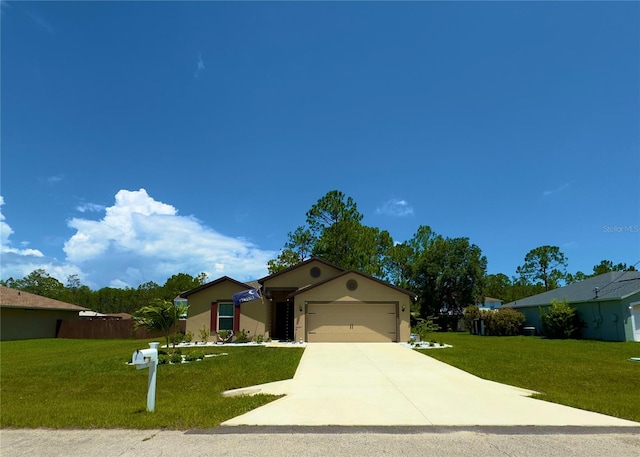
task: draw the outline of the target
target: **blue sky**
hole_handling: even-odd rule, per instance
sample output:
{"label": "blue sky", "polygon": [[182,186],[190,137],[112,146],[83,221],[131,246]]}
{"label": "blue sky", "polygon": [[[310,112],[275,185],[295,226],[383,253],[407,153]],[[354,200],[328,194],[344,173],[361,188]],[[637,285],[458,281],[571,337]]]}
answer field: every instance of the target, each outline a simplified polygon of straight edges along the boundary
{"label": "blue sky", "polygon": [[225,274],[245,281],[266,275],[266,262],[282,248],[288,233],[304,223],[306,211],[329,190],[338,189],[355,200],[366,224],[388,230],[396,242],[408,240],[422,224],[447,237],[467,236],[488,257],[488,272],[513,275],[528,251],[540,245],[558,245],[569,259],[569,271],[590,271],[602,258],[634,265],[640,257],[640,2],[235,2],[1,2],[1,204],[2,278],[20,278],[40,267],[62,281],[76,273],[90,288],[136,286],[149,280],[162,284],[171,274],[206,272],[211,280]]}

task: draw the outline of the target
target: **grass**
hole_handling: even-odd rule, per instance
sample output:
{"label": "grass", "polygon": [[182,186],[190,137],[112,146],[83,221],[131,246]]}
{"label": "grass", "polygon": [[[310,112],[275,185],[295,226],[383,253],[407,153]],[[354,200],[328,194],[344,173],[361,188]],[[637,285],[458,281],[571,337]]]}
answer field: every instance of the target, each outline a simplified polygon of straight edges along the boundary
{"label": "grass", "polygon": [[550,340],[537,337],[494,337],[476,336],[464,333],[434,333],[434,337],[440,342],[451,344],[452,348],[440,350],[424,350],[420,352],[483,378],[540,392],[535,398],[640,422],[640,406],[638,384],[640,377],[640,363],[628,362],[629,357],[640,357],[640,344],[633,342],[609,342],[585,340]]}
{"label": "grass", "polygon": [[[219,395],[224,390],[292,378],[303,352],[302,348],[233,347],[229,345],[197,348],[209,354],[226,352],[228,356],[220,356],[180,365],[162,365],[158,366],[155,413],[146,413],[146,402],[148,369],[138,370],[126,364],[134,350],[148,347],[147,341],[136,340],[78,340],[49,339],[45,340],[10,341],[0,343],[0,423],[0,427],[101,428],[158,428],[179,429],[215,427],[224,421],[270,402],[278,397],[265,395],[226,398]],[[182,349],[185,355],[190,349]]]}

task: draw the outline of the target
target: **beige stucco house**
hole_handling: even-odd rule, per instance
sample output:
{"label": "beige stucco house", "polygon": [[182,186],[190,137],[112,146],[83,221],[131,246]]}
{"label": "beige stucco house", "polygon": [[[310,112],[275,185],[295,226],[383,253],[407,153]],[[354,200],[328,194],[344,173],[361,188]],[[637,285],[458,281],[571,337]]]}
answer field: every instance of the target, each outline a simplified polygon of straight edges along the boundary
{"label": "beige stucco house", "polygon": [[[251,339],[260,334],[266,339],[313,342],[393,342],[408,341],[410,334],[410,305],[414,294],[368,275],[356,271],[346,270],[318,258],[312,258],[293,267],[258,280],[256,284],[243,283],[225,276],[180,295],[188,300],[189,307],[186,330],[192,332],[197,340],[203,328],[212,335],[221,330],[244,331]],[[234,294],[257,286],[263,298],[234,305],[232,298]]]}
{"label": "beige stucco house", "polygon": [[86,308],[53,299],[48,298],[0,285],[0,339],[4,341],[41,338],[55,338],[63,320],[79,319],[79,312],[88,311]]}

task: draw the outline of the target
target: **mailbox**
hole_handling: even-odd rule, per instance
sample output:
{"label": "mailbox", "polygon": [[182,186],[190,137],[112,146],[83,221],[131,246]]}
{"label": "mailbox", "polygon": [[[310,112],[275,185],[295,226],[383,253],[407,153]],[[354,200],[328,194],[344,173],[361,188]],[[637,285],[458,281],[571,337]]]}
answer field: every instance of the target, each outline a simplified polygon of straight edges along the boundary
{"label": "mailbox", "polygon": [[138,369],[142,369],[150,367],[152,363],[157,364],[158,358],[158,353],[157,349],[151,349],[147,349],[137,350],[133,353],[132,358],[132,362],[136,367]]}
{"label": "mailbox", "polygon": [[147,397],[147,411],[153,412],[155,408],[156,373],[158,362],[158,342],[149,343],[150,348],[148,349],[136,350],[132,356],[132,364],[136,366],[136,369],[140,370],[145,368],[149,368],[148,388]]}

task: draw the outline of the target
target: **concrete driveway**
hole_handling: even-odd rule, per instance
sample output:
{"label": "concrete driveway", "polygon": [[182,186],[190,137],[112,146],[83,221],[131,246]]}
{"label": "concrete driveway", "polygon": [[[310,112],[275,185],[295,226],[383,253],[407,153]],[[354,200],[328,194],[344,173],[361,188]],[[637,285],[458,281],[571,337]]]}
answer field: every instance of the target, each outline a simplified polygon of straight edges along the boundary
{"label": "concrete driveway", "polygon": [[266,393],[287,395],[271,403],[225,422],[224,426],[247,425],[445,425],[467,426],[482,425],[500,426],[523,425],[556,426],[640,426],[638,423],[529,398],[533,392],[510,386],[484,380],[395,343],[317,343],[308,345],[293,379],[231,391],[226,395]]}

